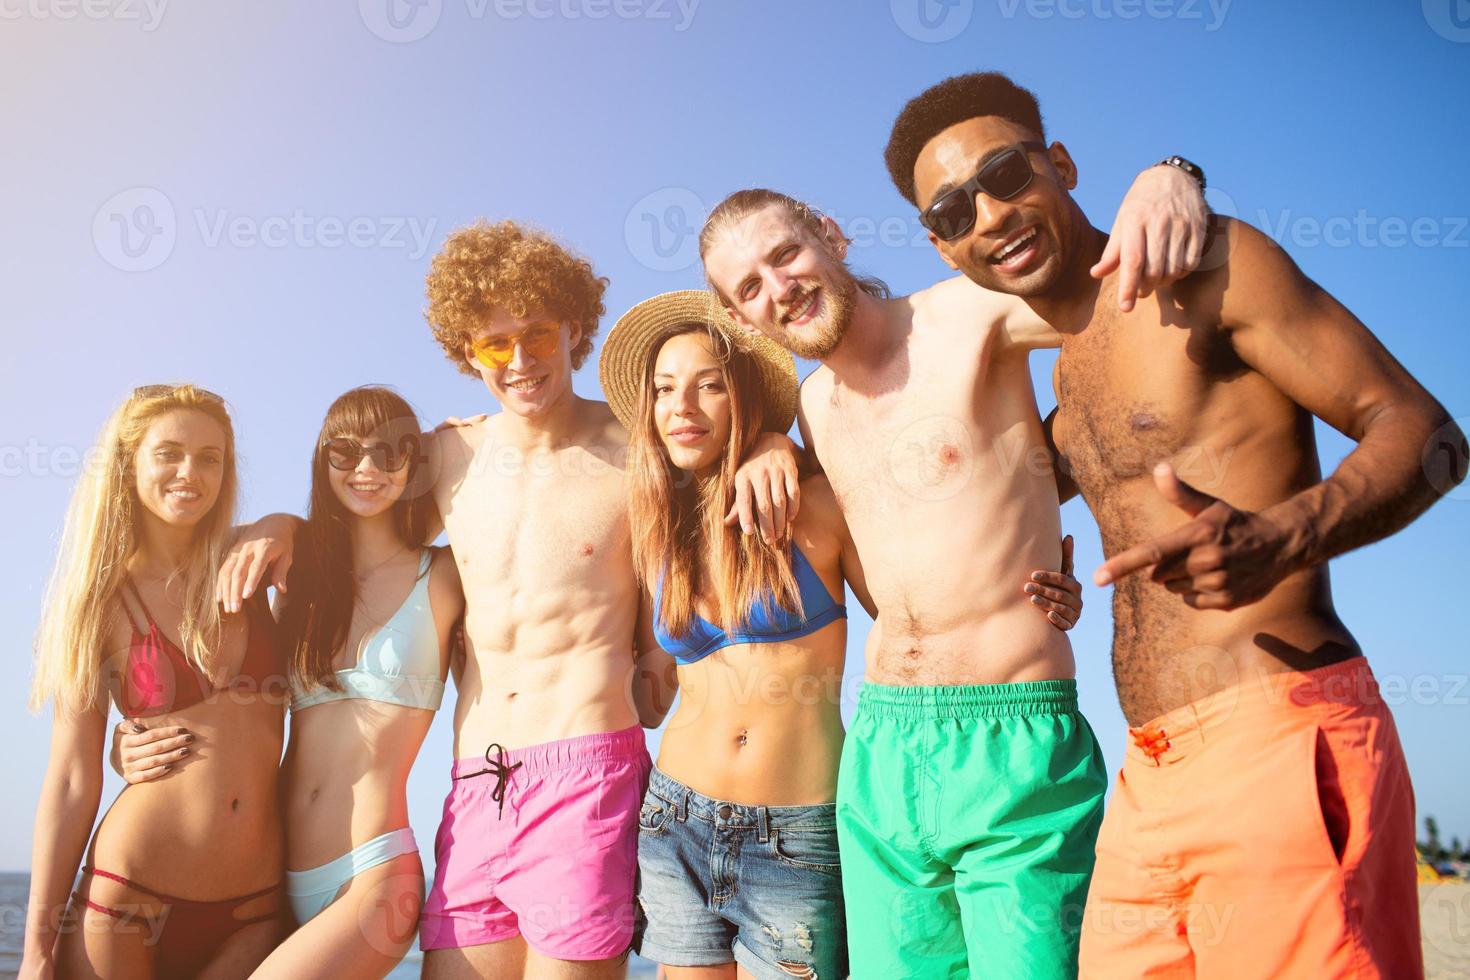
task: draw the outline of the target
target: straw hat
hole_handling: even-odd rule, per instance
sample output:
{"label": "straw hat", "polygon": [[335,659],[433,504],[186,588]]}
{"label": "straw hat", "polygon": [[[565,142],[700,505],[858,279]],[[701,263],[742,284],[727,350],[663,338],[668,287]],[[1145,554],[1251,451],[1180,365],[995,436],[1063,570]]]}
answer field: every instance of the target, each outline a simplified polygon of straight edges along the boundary
{"label": "straw hat", "polygon": [[709,290],[684,290],[660,294],[639,303],[621,316],[607,336],[600,355],[599,372],[602,389],[613,412],[630,432],[635,422],[639,391],[650,355],[657,340],[672,326],[690,321],[711,324],[735,345],[753,356],[761,379],[761,393],[765,403],[764,430],[785,433],[795,418],[798,388],[794,359],[789,352],[763,336],[754,336],[736,329],[716,297]]}

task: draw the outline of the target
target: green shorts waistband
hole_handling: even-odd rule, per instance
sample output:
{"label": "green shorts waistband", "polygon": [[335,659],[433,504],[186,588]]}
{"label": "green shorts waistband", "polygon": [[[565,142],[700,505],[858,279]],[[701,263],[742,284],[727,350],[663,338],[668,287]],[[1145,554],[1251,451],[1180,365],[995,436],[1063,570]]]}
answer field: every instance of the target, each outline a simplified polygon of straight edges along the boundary
{"label": "green shorts waistband", "polygon": [[859,692],[858,711],[882,717],[910,719],[963,718],[1039,715],[1073,713],[1078,711],[1076,679],[1054,679],[1010,684],[931,686],[900,686],[863,683]]}

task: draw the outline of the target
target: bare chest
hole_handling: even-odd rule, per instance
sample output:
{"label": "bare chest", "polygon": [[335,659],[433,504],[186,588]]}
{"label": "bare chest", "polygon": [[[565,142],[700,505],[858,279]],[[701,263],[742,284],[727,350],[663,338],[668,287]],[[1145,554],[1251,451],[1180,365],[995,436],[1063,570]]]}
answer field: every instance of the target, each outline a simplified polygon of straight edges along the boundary
{"label": "bare chest", "polygon": [[1118,483],[1147,476],[1159,461],[1171,461],[1182,478],[1199,480],[1205,471],[1219,468],[1218,449],[1209,435],[1217,431],[1222,402],[1220,386],[1242,373],[1243,368],[1223,340],[1197,341],[1185,329],[1108,317],[1066,340],[1057,363],[1055,380],[1059,408],[1052,435],[1083,493],[1093,496]]}
{"label": "bare chest", "polygon": [[499,586],[553,588],[572,582],[585,583],[591,576],[630,564],[623,471],[578,448],[542,454],[524,454],[487,445],[474,455],[464,475],[453,488],[444,511],[445,527],[467,591]]}

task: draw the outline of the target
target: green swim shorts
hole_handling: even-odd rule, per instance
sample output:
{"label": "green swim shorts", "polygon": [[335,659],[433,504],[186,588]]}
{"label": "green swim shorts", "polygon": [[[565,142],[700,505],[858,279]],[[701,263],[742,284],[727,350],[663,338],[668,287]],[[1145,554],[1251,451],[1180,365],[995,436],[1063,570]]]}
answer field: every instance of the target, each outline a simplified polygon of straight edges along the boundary
{"label": "green swim shorts", "polygon": [[1078,710],[1075,680],[1053,680],[1003,685],[912,687],[864,684],[842,753],[836,813],[853,979],[903,977],[1076,978],[1078,941],[1107,783],[1102,756],[1089,724]]}

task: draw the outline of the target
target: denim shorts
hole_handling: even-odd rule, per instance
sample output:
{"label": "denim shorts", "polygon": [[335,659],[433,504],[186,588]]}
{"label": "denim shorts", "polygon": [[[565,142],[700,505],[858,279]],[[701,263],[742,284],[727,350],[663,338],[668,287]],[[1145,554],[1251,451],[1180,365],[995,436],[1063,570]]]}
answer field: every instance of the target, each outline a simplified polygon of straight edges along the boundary
{"label": "denim shorts", "polygon": [[838,978],[847,976],[847,945],[834,804],[774,807],[739,805],[709,798],[670,778],[655,767],[640,811],[638,848],[640,925],[634,946],[641,956],[667,966],[711,966],[736,962],[760,980],[788,980],[792,977]]}

